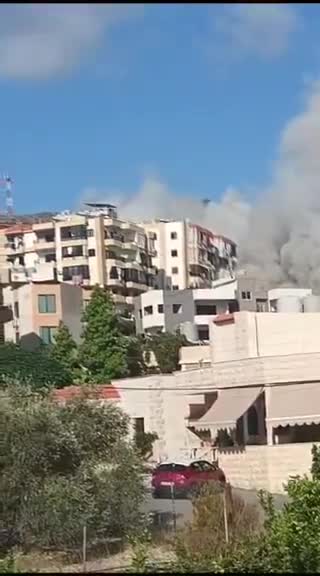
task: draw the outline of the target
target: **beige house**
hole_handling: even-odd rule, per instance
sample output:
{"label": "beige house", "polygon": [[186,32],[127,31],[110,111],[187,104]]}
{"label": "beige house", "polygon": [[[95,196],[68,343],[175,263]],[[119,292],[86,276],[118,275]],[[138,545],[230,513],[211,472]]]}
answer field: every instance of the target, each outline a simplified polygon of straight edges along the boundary
{"label": "beige house", "polygon": [[290,475],[309,473],[312,443],[320,440],[320,313],[299,314],[239,312],[216,317],[211,324],[211,366],[203,362],[201,368],[194,366],[204,355],[201,346],[183,350],[181,360],[184,370],[175,374],[123,380],[114,383],[120,393],[121,404],[132,418],[144,418],[145,430],[158,432],[159,440],[155,446],[155,457],[159,459],[193,457],[195,448],[198,456],[213,457],[213,448],[232,485],[247,488],[264,488],[279,493]]}
{"label": "beige house", "polygon": [[32,348],[39,343],[39,339],[48,344],[52,343],[56,331],[61,320],[66,324],[75,340],[79,342],[81,331],[81,316],[83,303],[82,288],[64,283],[53,282],[49,283],[30,282],[30,283],[16,286],[11,284],[3,289],[3,302],[12,312],[12,320],[6,323],[4,329],[5,340],[20,343],[27,348]]}

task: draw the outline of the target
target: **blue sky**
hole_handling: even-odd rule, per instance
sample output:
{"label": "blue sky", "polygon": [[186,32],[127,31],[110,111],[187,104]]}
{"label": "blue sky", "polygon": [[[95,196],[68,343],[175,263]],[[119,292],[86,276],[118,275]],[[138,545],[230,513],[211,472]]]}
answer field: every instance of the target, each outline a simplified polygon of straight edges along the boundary
{"label": "blue sky", "polygon": [[176,194],[218,199],[230,185],[252,198],[270,180],[282,132],[288,121],[303,110],[305,93],[318,76],[320,51],[319,37],[320,9],[318,5],[149,5],[143,6],[53,5],[0,5],[0,85],[2,138],[0,144],[0,172],[8,172],[14,180],[14,204],[17,212],[74,208],[87,189],[95,189],[98,196],[134,194],[151,174]]}

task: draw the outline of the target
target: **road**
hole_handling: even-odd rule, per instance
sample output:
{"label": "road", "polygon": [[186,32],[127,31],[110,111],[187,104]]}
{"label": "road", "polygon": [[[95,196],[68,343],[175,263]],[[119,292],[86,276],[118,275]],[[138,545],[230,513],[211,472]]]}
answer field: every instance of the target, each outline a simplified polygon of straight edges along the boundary
{"label": "road", "polygon": [[[171,499],[154,499],[149,491],[145,499],[144,510],[147,513],[153,513],[157,519],[158,524],[164,526],[172,523],[173,514],[176,513],[177,526],[181,526],[192,519],[192,501],[185,499],[177,499],[173,503]],[[246,503],[255,504],[259,505],[256,491],[233,488],[232,493],[242,497]],[[275,508],[280,509],[287,497],[280,495],[274,495]]]}

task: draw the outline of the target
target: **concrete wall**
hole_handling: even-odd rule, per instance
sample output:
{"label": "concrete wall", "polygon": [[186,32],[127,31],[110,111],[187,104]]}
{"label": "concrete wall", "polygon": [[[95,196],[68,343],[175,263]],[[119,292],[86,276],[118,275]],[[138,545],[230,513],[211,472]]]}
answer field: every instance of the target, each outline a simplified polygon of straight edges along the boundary
{"label": "concrete wall", "polygon": [[[187,321],[192,322],[194,321],[194,305],[192,291],[190,290],[180,290],[179,292],[171,291],[173,292],[168,291],[164,292],[164,305],[165,327],[165,331],[174,332],[178,328],[180,324]],[[173,312],[173,305],[180,305],[181,307],[178,313]]]}
{"label": "concrete wall", "polygon": [[284,489],[283,485],[288,481],[290,476],[309,474],[312,461],[311,453],[312,443],[300,443],[298,444],[288,444],[269,446],[247,446],[243,451],[239,450],[227,449],[223,451],[218,451],[219,464],[224,471],[228,480],[233,486],[246,489],[264,489],[274,493],[283,493]]}
{"label": "concrete wall", "polygon": [[202,345],[200,346],[188,346],[180,348],[180,358],[179,362],[182,371],[199,369],[201,365],[204,366],[211,366],[211,350],[209,345]]}
{"label": "concrete wall", "polygon": [[[135,418],[144,417],[145,432],[156,432],[160,439],[154,443],[154,458],[163,460],[167,458],[179,458],[188,445],[189,437],[186,422],[189,412],[189,404],[190,396],[184,391],[177,389],[176,374],[171,375],[158,375],[114,381],[113,385],[118,389],[121,399],[120,406],[129,416],[133,424]],[[199,448],[201,443],[199,438]]]}
{"label": "concrete wall", "polygon": [[79,343],[81,338],[82,326],[81,322],[82,308],[82,288],[79,286],[75,286],[64,283],[60,284],[61,310],[61,318],[64,323],[69,329],[75,341]]}
{"label": "concrete wall", "polygon": [[280,313],[276,314],[264,313],[238,312],[233,315],[234,322],[218,323],[214,321],[211,329],[212,347],[212,356],[213,362],[226,362],[248,358],[315,353],[320,351],[320,340],[318,336],[320,329],[320,313],[300,314],[288,314]]}

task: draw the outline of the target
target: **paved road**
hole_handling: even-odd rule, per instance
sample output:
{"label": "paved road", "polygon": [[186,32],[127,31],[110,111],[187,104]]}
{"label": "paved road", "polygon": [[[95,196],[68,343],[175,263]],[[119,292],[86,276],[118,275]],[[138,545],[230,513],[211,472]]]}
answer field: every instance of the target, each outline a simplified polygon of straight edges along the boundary
{"label": "paved road", "polygon": [[[158,521],[160,525],[170,524],[172,521],[174,510],[177,518],[177,525],[181,526],[192,519],[192,501],[185,499],[178,499],[173,502],[169,499],[154,499],[149,492],[145,500],[144,511],[147,513],[153,513],[158,517]],[[255,504],[259,504],[256,491],[252,491],[233,488],[232,493],[240,496],[248,503]],[[276,508],[280,509],[287,497],[280,495],[275,495],[274,498]]]}

